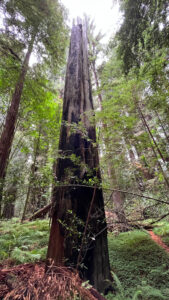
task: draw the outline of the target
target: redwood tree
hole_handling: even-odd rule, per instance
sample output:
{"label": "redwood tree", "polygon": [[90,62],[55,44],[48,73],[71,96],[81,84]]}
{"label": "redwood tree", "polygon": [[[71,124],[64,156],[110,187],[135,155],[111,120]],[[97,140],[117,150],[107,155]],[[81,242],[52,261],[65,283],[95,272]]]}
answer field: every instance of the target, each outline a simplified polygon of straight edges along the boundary
{"label": "redwood tree", "polygon": [[[20,51],[19,56],[17,55],[18,60],[21,62],[21,68],[14,90],[10,92],[12,95],[11,100],[0,139],[0,208],[1,210],[2,193],[6,169],[14,136],[17,118],[25,81],[26,76],[28,69],[30,57],[34,49],[41,57],[41,61],[45,61],[46,64],[50,65],[50,71],[56,71],[56,68],[60,65],[63,60],[65,45],[67,34],[66,26],[64,22],[65,16],[64,8],[57,0],[52,3],[45,0],[39,0],[35,1],[31,0],[14,0],[4,1],[4,0],[0,2],[0,7],[4,13],[3,19],[5,26],[2,30],[2,36],[7,41],[3,43],[3,47],[7,52],[9,51],[8,40],[12,39],[13,41],[22,45],[22,50],[26,48],[26,54],[23,59],[23,51]],[[9,50],[16,55],[15,52],[11,49]]]}
{"label": "redwood tree", "polygon": [[[96,134],[94,122],[90,118],[93,114],[93,104],[89,74],[89,70],[87,50],[87,42],[85,26],[78,20],[77,25],[73,25],[67,67],[65,86],[63,110],[63,115],[59,146],[60,156],[57,161],[56,174],[56,179],[59,185],[56,185],[53,191],[53,211],[51,229],[47,257],[47,267],[51,264],[58,265],[64,264],[75,267],[81,271],[83,278],[88,279],[92,285],[100,291],[104,291],[109,286],[110,272],[107,241],[107,234],[102,189],[98,187],[101,181],[99,166],[98,152],[96,144]],[[91,186],[87,186],[90,182]]]}

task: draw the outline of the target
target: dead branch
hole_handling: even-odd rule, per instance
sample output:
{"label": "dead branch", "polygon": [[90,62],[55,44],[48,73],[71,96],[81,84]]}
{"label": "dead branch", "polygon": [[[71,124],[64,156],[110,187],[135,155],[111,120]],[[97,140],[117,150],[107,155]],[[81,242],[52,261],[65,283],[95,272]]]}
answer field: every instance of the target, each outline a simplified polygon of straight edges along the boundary
{"label": "dead branch", "polygon": [[160,221],[166,217],[169,216],[169,212],[163,215],[155,221],[151,222],[151,225],[155,223]]}

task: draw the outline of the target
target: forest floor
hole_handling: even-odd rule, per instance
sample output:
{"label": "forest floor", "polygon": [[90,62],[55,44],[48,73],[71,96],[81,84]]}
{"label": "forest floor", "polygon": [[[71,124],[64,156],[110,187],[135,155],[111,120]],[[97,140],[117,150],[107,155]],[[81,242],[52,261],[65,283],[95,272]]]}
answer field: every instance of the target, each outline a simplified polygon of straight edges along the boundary
{"label": "forest floor", "polygon": [[[76,299],[94,300],[99,298],[95,297],[87,283],[83,284],[78,275],[67,269],[63,268],[59,270],[59,276],[53,273],[44,277],[44,262],[46,254],[49,230],[49,220],[41,220],[20,224],[17,219],[12,219],[14,220],[1,222],[0,227],[0,298],[5,300],[10,299],[35,299],[39,300],[48,299],[57,299],[57,295],[61,296],[63,291],[63,297],[58,299]],[[120,234],[116,236],[112,233],[108,233],[110,263],[114,280],[114,286],[117,293],[107,295],[105,299],[114,300],[152,300],[169,299],[169,284],[168,280],[169,274],[169,256],[168,252],[169,240],[169,223],[164,222],[159,224],[153,231],[149,232],[139,230],[135,230]],[[56,295],[55,298],[49,296]]]}
{"label": "forest floor", "polygon": [[169,247],[163,242],[161,237],[157,235],[152,231],[148,231],[148,232],[150,235],[153,241],[159,245],[161,247],[168,253],[169,253]]}

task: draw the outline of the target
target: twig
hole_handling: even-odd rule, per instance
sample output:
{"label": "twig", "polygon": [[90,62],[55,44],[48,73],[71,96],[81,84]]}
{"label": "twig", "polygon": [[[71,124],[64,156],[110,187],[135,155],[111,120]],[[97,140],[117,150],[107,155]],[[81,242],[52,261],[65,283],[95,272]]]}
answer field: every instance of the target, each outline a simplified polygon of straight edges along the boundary
{"label": "twig", "polygon": [[169,200],[168,202],[166,201],[157,199],[149,196],[145,196],[140,194],[132,193],[134,192],[127,191],[116,189],[108,188],[104,188],[101,186],[92,186],[80,184],[69,184],[67,185],[60,185],[57,187],[80,187],[93,188],[93,189],[95,188],[104,190],[113,191],[111,192],[116,191],[118,191],[125,194],[129,194],[134,196],[141,197],[146,199],[150,199],[158,202],[164,203],[169,205]]}
{"label": "twig", "polygon": [[158,219],[157,220],[150,223],[151,225],[155,223],[160,221],[166,217],[169,216],[169,212],[167,213],[166,214],[162,216]]}

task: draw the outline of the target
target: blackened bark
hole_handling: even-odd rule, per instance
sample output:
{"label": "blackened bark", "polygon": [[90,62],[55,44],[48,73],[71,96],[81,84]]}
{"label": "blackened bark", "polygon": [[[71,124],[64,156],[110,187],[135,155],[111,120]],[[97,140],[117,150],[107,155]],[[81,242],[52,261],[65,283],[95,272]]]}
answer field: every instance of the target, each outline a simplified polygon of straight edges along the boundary
{"label": "blackened bark", "polygon": [[[0,180],[1,184],[3,182],[5,177],[5,173],[9,157],[12,144],[14,136],[16,122],[21,98],[25,77],[28,69],[28,65],[34,42],[35,36],[33,36],[28,48],[22,67],[18,81],[16,85],[15,90],[12,97],[11,104],[8,110],[6,118],[5,123],[0,140]],[[3,193],[0,193],[0,197],[1,195]],[[2,199],[0,199],[1,203]]]}
{"label": "blackened bark", "polygon": [[[107,234],[102,190],[98,188],[88,187],[76,187],[63,186],[70,183],[75,185],[79,183],[83,185],[85,179],[90,182],[96,180],[98,185],[101,181],[99,166],[98,151],[96,145],[96,136],[95,127],[89,117],[93,114],[93,105],[90,82],[87,52],[87,41],[86,37],[85,26],[79,24],[73,26],[67,68],[63,109],[63,116],[59,148],[62,157],[58,159],[56,171],[57,180],[61,183],[62,187],[55,187],[53,193],[53,213],[47,258],[48,266],[52,260],[56,264],[63,264],[65,259],[67,265],[76,267],[78,262],[79,254],[86,221],[89,217],[88,228],[82,254],[82,259],[80,263],[81,273],[94,287],[100,291],[104,291],[110,278],[110,270],[108,254],[107,238]],[[74,229],[72,233],[68,230],[72,227]],[[76,159],[71,160],[72,153]],[[92,197],[94,197],[94,200],[91,208]],[[89,209],[92,211],[89,216]],[[85,268],[81,267],[83,263]]]}

